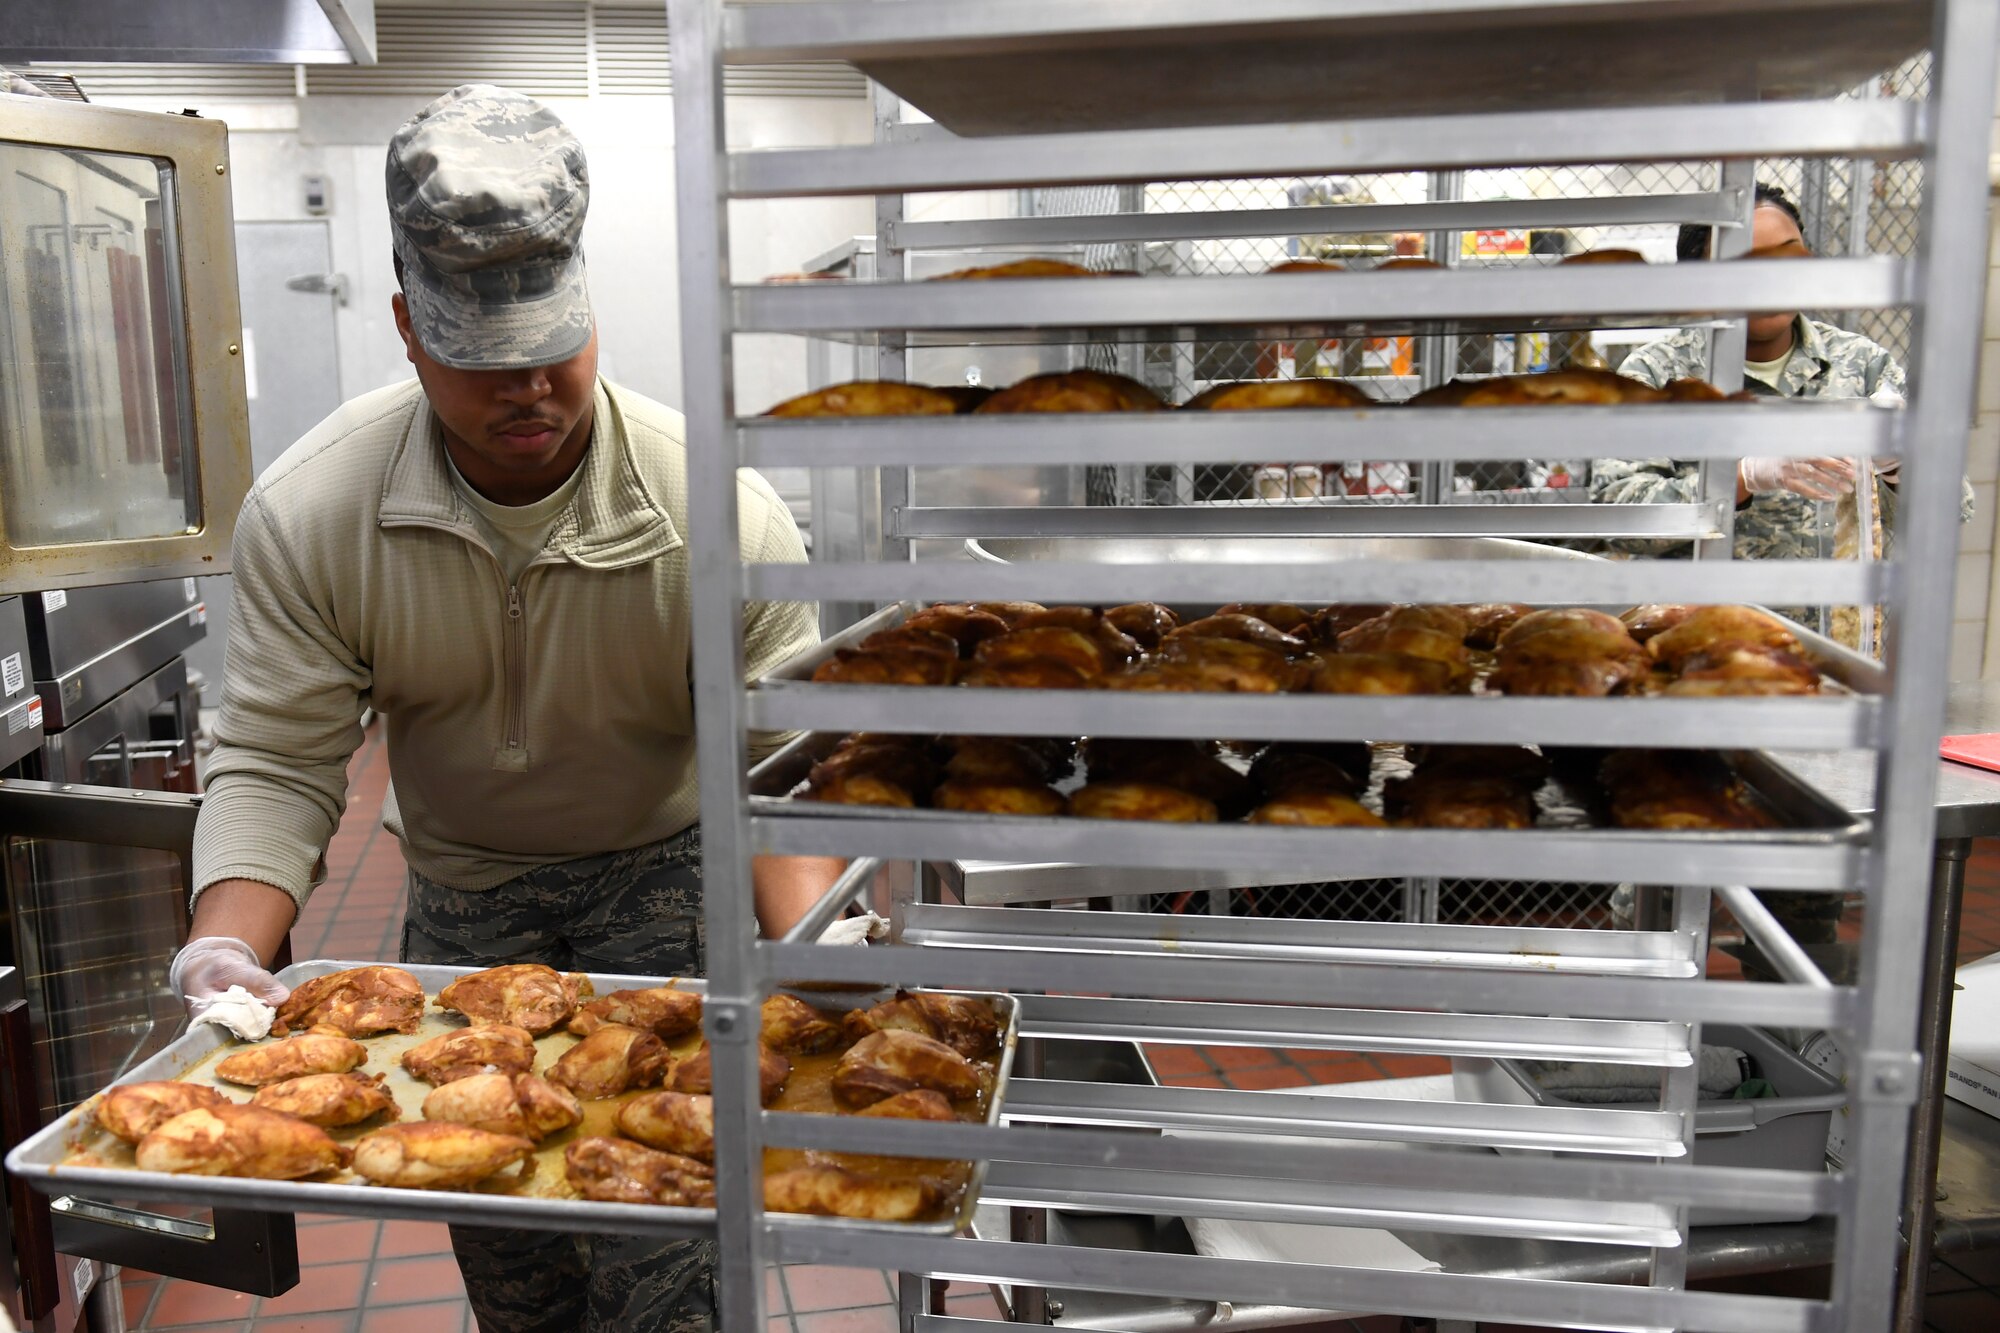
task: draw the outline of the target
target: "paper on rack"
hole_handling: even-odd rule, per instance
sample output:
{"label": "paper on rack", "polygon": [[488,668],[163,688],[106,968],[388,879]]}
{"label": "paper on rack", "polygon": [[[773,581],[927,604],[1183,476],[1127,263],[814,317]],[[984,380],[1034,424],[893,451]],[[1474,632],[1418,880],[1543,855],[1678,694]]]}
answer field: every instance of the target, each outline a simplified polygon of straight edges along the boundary
{"label": "paper on rack", "polygon": [[190,1022],[190,1028],[204,1024],[212,1024],[223,1027],[241,1039],[254,1041],[261,1040],[269,1034],[276,1014],[275,1007],[265,1002],[240,985],[232,985],[222,995],[199,1002],[203,1008]]}

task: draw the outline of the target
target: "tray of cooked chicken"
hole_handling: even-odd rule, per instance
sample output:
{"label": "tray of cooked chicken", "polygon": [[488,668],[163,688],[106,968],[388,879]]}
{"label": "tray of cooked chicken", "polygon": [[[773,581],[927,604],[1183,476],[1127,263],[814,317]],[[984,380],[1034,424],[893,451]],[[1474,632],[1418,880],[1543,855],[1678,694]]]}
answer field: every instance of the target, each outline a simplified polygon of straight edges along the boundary
{"label": "tray of cooked chicken", "polygon": [[[715,1148],[700,980],[570,973],[531,963],[484,969],[308,961],[278,974],[292,989],[265,1039],[250,1043],[205,1023],[14,1148],[7,1170],[46,1193],[280,1211],[314,1210],[527,1228],[697,1233],[714,1224]],[[759,1068],[764,1104],[775,1111],[997,1123],[1016,1046],[1017,1003],[1003,993],[846,991],[774,994],[763,1006]],[[986,1170],[983,1163],[767,1148],[764,1205],[828,1227],[891,1223],[945,1235],[968,1225]]]}
{"label": "tray of cooked chicken", "polygon": [[[1340,742],[1263,744],[1177,740],[813,733],[796,739],[752,770],[751,802],[763,812],[907,817],[1032,816],[1331,827],[1586,828],[1725,834],[1756,830],[1801,843],[1852,839],[1867,826],[1760,753]],[[914,606],[889,606],[759,681],[760,689],[808,689],[847,683],[947,688],[1054,688],[1200,692],[1707,696],[1805,694],[1839,690],[1841,662],[1805,645],[1779,617],[1751,607],[1637,607],[1620,617],[1578,607],[1539,611],[1523,606],[1228,606],[1205,615],[1148,603],[1101,610],[1017,603]]]}

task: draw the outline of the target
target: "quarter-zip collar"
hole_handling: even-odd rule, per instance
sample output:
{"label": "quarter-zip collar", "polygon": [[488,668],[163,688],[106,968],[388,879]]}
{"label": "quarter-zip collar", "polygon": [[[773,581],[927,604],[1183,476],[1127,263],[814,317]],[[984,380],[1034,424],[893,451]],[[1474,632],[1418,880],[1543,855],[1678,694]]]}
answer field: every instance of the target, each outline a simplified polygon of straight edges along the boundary
{"label": "quarter-zip collar", "polygon": [[[596,390],[592,437],[582,463],[583,477],[576,495],[549,537],[549,550],[585,568],[614,569],[640,564],[680,547],[683,542],[662,500],[649,488],[630,455],[624,413],[615,393],[600,379]],[[457,494],[448,473],[441,428],[427,400],[420,392],[408,430],[396,447],[385,476],[378,520],[381,527],[422,525],[457,533],[484,550],[486,544],[473,515]]]}

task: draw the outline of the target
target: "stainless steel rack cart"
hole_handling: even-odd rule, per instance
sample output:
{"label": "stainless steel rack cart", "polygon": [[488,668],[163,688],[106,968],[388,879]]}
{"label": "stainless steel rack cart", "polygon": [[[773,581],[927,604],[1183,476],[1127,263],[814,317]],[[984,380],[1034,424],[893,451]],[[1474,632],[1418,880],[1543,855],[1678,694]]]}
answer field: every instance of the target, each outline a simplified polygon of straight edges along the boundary
{"label": "stainless steel rack cart", "polygon": [[[1915,1040],[1927,876],[1959,469],[1975,369],[1998,0],[1693,0],[1670,11],[1636,1],[1384,0],[986,0],[814,0],[773,6],[670,0],[691,473],[698,702],[717,1100],[722,1297],[729,1328],[757,1327],[765,1261],[855,1264],[1008,1283],[1509,1322],[1803,1332],[1886,1328],[1892,1308],[1902,1162],[1919,1074]],[[745,599],[1327,600],[1323,571],[1288,563],[888,562],[746,567],[736,545],[735,470],[744,465],[833,469],[1256,462],[1266,458],[1532,459],[1560,432],[1587,435],[1594,456],[1702,459],[1703,498],[1664,515],[1536,505],[1538,532],[1696,533],[1701,561],[1612,563],[1365,559],[1344,564],[1342,597],[1358,601],[1881,603],[1889,608],[1891,690],[1815,700],[1366,700],[835,687],[763,693],[744,686],[739,633]],[[1720,230],[1719,258],[1745,254],[1756,158],[1834,156],[1923,161],[1929,182],[1918,256],[1684,266],[957,284],[825,284],[731,285],[729,201],[870,194],[893,223],[904,192],[1561,162],[1717,160],[1736,224]],[[1052,821],[813,819],[754,809],[740,780],[745,729],[1526,742],[1872,750],[1882,781],[1866,841],[1787,847],[1755,835],[1561,842],[1529,833],[1274,829]],[[1714,379],[1740,375],[1745,311],[1912,309],[1915,392],[1907,408],[1765,404],[1599,409],[779,421],[739,417],[730,386],[736,333],[806,333],[874,342],[891,379],[911,345],[1314,336],[1716,321]],[[753,1055],[759,996],[783,978],[970,986],[1022,993],[1022,1032],[1452,1053],[1479,1050],[1641,1063],[1662,1071],[1657,1111],[1403,1103],[1393,1118],[1330,1098],[1292,1099],[1282,1120],[1261,1095],[1020,1079],[1006,1127],[812,1122],[758,1110]],[[1233,921],[1193,948],[1111,947],[1120,920],[971,908],[912,912],[911,948],[840,951],[804,944],[882,859],[1017,859],[1028,837],[1038,858],[1105,866],[1620,879],[1674,885],[1672,932],[1597,932],[1580,948],[1551,931],[1366,924],[1304,936]],[[1564,1239],[1650,1250],[1648,1286],[1231,1260],[1011,1241],[814,1232],[760,1211],[759,1144],[992,1159],[987,1198],[1017,1205],[1370,1225],[1413,1219],[1442,1234]],[[1699,1025],[1723,1021],[1839,1031],[1849,1055],[1848,1165],[1832,1173],[1690,1166]],[[1728,562],[1734,459],[1771,454],[1901,458],[1903,529],[1891,563]],[[905,512],[895,535],[1518,534],[1518,516],[1468,506]],[[731,152],[724,123],[722,65],[811,59],[853,62],[945,124],[859,148]],[[1824,1302],[1685,1291],[1689,1209],[1828,1215],[1837,1227],[1833,1286]],[[1870,908],[1859,985],[1834,985],[1792,949],[1782,984],[1721,983],[1700,974],[1715,890],[1776,956],[1787,938],[1744,885],[1863,894]],[[852,855],[855,868],[788,940],[757,943],[747,890],[751,856],[768,852]],[[1928,103],[1826,100],[1867,73],[1929,44],[1938,66]],[[968,1326],[930,1311],[906,1283],[905,1323],[939,1333]],[[1142,1130],[1169,1125],[1218,1132],[1199,1154]],[[1550,1159],[1491,1156],[1488,1147],[1554,1148]],[[1388,1158],[1355,1139],[1423,1145]]]}

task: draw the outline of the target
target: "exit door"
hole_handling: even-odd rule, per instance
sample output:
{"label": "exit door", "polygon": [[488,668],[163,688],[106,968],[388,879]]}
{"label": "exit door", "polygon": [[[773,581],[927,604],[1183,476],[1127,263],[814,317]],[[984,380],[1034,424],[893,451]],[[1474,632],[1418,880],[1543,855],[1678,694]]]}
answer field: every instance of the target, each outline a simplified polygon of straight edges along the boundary
{"label": "exit door", "polygon": [[[334,283],[328,225],[323,220],[237,223],[235,237],[253,473],[259,476],[289,447],[341,404],[334,311],[347,292],[345,283]],[[208,614],[209,635],[186,653],[189,662],[205,679],[202,703],[208,707],[220,706],[232,578],[218,575],[200,580]]]}

